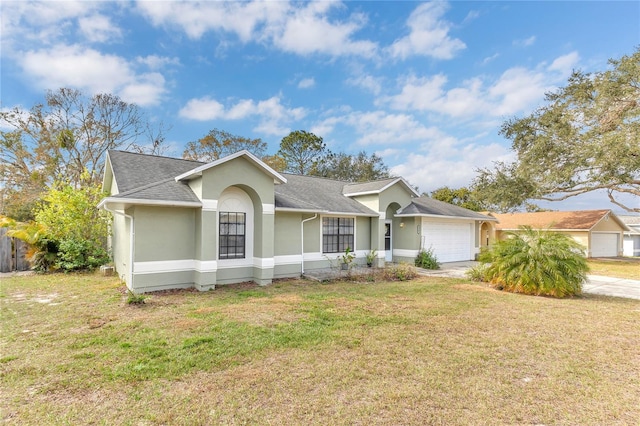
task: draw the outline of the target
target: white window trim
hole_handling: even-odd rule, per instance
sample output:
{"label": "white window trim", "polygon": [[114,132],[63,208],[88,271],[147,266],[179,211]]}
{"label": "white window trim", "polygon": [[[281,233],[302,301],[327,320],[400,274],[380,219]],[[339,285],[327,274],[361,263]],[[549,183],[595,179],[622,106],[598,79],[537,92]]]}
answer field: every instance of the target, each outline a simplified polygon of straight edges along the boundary
{"label": "white window trim", "polygon": [[323,252],[323,220],[325,217],[330,218],[348,218],[353,219],[354,223],[354,247],[351,247],[351,249],[354,253],[356,251],[357,241],[357,223],[356,216],[346,215],[341,215],[332,214],[328,215],[321,215],[319,223],[320,241],[319,248],[319,252],[325,255],[329,256],[343,253],[345,252],[327,253]]}

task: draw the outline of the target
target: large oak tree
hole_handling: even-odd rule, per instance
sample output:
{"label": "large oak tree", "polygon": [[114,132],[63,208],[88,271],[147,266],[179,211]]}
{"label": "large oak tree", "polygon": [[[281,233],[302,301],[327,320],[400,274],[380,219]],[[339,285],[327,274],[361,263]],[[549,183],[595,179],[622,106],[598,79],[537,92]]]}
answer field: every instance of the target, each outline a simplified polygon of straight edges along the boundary
{"label": "large oak tree", "polygon": [[[596,190],[605,190],[611,202],[629,211],[640,212],[640,48],[634,54],[610,61],[611,69],[591,74],[574,71],[566,86],[546,95],[546,105],[526,117],[510,119],[503,124],[500,133],[512,141],[512,147],[517,157],[513,163],[497,163],[493,169],[481,169],[474,183],[474,188],[486,202],[501,210],[508,210],[522,206],[529,200],[544,200],[557,201]],[[619,197],[623,194],[631,195],[634,202],[625,202]]]}

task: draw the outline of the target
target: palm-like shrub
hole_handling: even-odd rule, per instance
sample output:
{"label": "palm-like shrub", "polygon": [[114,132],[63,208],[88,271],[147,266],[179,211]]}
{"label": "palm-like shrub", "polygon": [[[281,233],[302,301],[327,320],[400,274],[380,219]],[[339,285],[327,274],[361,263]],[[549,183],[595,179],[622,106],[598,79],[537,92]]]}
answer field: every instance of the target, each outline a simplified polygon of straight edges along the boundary
{"label": "palm-like shrub", "polygon": [[558,297],[565,297],[580,294],[588,271],[588,266],[583,251],[583,247],[573,239],[563,234],[546,230],[535,230],[530,227],[521,227],[520,231],[509,233],[506,239],[495,243],[492,248],[481,257],[481,261],[487,263],[486,277],[495,287],[511,292]]}

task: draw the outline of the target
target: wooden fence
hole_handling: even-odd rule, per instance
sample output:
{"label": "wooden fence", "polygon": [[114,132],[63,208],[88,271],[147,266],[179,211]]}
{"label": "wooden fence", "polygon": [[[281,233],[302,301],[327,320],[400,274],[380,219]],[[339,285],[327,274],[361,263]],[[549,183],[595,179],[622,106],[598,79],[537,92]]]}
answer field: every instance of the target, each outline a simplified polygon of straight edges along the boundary
{"label": "wooden fence", "polygon": [[0,228],[0,272],[24,271],[30,269],[29,263],[26,259],[27,244],[20,240],[7,236],[7,228]]}

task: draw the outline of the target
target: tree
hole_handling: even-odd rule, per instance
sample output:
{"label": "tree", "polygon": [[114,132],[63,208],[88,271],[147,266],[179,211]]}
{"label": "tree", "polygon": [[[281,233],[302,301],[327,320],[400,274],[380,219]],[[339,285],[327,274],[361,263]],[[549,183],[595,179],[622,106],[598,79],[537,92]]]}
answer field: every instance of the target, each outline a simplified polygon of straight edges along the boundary
{"label": "tree", "polygon": [[476,199],[472,191],[465,187],[454,189],[444,186],[431,192],[430,197],[434,199],[475,211],[484,211],[484,204],[479,200]]}
{"label": "tree", "polygon": [[183,158],[191,160],[195,160],[209,162],[245,149],[258,157],[264,156],[268,145],[260,139],[253,139],[231,134],[225,131],[217,129],[212,129],[207,135],[196,141],[192,141],[187,144],[183,154]]}
{"label": "tree", "polygon": [[526,117],[509,119],[502,126],[500,133],[512,141],[512,148],[518,158],[512,163],[496,163],[494,169],[481,169],[472,186],[485,200],[506,210],[517,208],[530,199],[557,201],[596,190],[606,190],[611,202],[629,211],[640,212],[640,203],[626,204],[618,197],[624,193],[640,198],[640,48],[632,55],[609,61],[613,69],[592,74],[574,71],[565,87],[546,95],[547,104]]}
{"label": "tree", "polygon": [[567,235],[546,230],[535,230],[529,227],[523,227],[520,231],[508,233],[506,239],[496,242],[489,251],[482,254],[480,259],[484,264],[488,264],[482,273],[484,278],[500,289],[510,292],[558,297],[572,296],[580,293],[588,271],[588,265],[581,245]]}
{"label": "tree", "polygon": [[267,155],[262,157],[262,161],[273,169],[278,172],[283,172],[286,168],[287,165],[285,159],[276,154],[274,155]]}
{"label": "tree", "polygon": [[280,144],[280,148],[277,154],[285,160],[286,164],[286,171],[303,175],[308,175],[316,169],[319,161],[325,153],[326,148],[322,138],[312,133],[306,131],[298,130],[292,132],[283,138]]}
{"label": "tree", "polygon": [[35,213],[36,223],[44,228],[46,239],[55,242],[57,249],[57,258],[55,264],[58,268],[65,270],[91,269],[108,262],[109,258],[106,248],[106,241],[108,233],[108,213],[95,208],[104,195],[99,184],[89,184],[77,189],[70,185],[57,181],[45,194],[42,198],[42,203]]}
{"label": "tree", "polygon": [[103,175],[105,152],[110,149],[119,149],[150,153],[160,153],[164,141],[162,124],[156,127],[150,124],[136,105],[122,101],[117,95],[99,94],[89,97],[75,89],[62,88],[45,94],[45,104],[37,104],[27,111],[16,108],[0,112],[0,125],[11,130],[0,131],[0,176],[4,185],[2,189],[3,213],[15,211],[32,202],[56,179],[69,183],[75,187],[99,181]]}
{"label": "tree", "polygon": [[337,153],[329,152],[316,167],[310,174],[323,177],[351,182],[362,182],[386,178],[390,177],[388,168],[380,157],[375,154],[367,155],[365,151],[361,151],[356,155],[352,155],[344,153]]}

